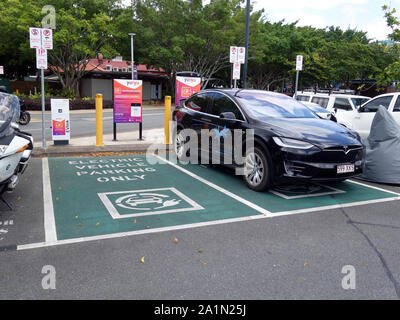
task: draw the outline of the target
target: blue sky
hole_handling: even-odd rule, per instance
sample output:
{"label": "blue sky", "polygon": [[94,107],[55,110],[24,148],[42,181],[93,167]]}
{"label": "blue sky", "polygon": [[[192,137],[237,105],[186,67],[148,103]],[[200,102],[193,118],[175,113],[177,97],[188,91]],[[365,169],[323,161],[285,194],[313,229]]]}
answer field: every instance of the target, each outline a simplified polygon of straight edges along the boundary
{"label": "blue sky", "polygon": [[252,0],[256,9],[264,9],[269,21],[275,22],[284,19],[288,22],[292,22],[299,20],[298,25],[309,25],[320,28],[333,25],[339,26],[343,29],[352,28],[356,28],[359,30],[367,31],[370,38],[381,40],[385,40],[390,30],[387,26],[383,16],[382,5],[387,4],[397,9],[400,14],[400,0],[332,0],[328,1],[324,0],[285,0],[281,1],[273,0]]}

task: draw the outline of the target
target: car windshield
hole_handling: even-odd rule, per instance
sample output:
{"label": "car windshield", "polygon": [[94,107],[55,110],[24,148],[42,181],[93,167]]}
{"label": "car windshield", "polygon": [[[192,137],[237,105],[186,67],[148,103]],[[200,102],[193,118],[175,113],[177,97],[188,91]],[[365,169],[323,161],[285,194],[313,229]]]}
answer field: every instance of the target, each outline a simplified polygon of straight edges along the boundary
{"label": "car windshield", "polygon": [[351,98],[352,101],[354,106],[357,108],[371,99],[367,98]]}
{"label": "car windshield", "polygon": [[317,118],[313,112],[301,103],[294,99],[285,95],[259,91],[241,91],[235,95],[246,108],[254,117],[283,118]]}
{"label": "car windshield", "polygon": [[330,112],[324,108],[318,105],[314,104],[309,104],[311,105],[305,105],[314,112],[320,113],[324,113],[329,114]]}
{"label": "car windshield", "polygon": [[10,130],[11,126],[11,122],[17,122],[19,117],[20,107],[18,97],[4,93],[0,93],[0,137],[8,134]]}

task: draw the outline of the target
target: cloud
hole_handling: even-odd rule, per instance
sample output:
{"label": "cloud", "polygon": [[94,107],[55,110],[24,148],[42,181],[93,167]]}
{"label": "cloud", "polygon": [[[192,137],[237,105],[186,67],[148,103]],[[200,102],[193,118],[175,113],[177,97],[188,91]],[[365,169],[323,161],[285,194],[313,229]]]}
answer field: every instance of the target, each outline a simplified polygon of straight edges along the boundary
{"label": "cloud", "polygon": [[314,0],[287,0],[283,2],[278,1],[274,0],[255,0],[254,2],[257,9],[265,8],[266,10],[271,9],[279,9],[283,11],[289,10],[291,11],[301,9],[309,9],[328,10],[340,6],[344,4],[349,5],[362,5],[366,4],[369,0],[336,0],[332,1]]}

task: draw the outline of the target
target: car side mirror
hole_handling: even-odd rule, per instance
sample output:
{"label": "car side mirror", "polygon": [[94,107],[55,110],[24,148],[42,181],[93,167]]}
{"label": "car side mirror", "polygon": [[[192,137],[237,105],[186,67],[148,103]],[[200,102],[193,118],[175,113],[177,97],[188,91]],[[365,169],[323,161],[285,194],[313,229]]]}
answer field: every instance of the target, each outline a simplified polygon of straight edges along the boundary
{"label": "car side mirror", "polygon": [[224,112],[220,114],[220,119],[230,120],[231,121],[235,121],[236,119],[236,117],[234,113],[232,112]]}
{"label": "car side mirror", "polygon": [[179,101],[179,105],[181,108],[187,99],[180,99]]}

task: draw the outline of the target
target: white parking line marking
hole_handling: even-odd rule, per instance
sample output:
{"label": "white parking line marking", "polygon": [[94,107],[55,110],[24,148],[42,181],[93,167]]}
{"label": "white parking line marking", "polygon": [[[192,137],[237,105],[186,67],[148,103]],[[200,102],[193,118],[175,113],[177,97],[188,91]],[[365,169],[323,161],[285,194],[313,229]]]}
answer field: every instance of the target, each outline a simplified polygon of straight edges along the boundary
{"label": "white parking line marking", "polygon": [[[17,250],[25,250],[78,243],[85,242],[119,238],[147,234],[189,229],[215,225],[219,225],[240,222],[279,217],[311,212],[324,211],[323,213],[329,212],[329,210],[387,202],[400,200],[400,193],[393,192],[385,189],[349,180],[349,182],[361,185],[370,188],[396,195],[396,197],[364,201],[320,207],[272,213],[214,184],[209,182],[193,173],[174,164],[161,157],[154,155],[163,161],[173,166],[179,170],[217,190],[247,205],[258,211],[256,208],[259,208],[264,214],[260,214],[251,216],[227,219],[217,220],[198,223],[150,229],[101,235],[97,236],[74,238],[75,239],[58,240],[56,239],[49,242],[46,236],[46,242],[34,243],[17,246]],[[50,186],[48,167],[48,162],[47,164],[47,173],[48,185]],[[52,210],[54,220],[54,214]]]}
{"label": "white parking line marking", "polygon": [[153,155],[157,158],[161,160],[179,170],[190,176],[203,183],[232,198],[240,202],[261,213],[265,215],[269,215],[272,213],[271,212],[245,199],[219,186],[215,184],[210,182],[203,178],[167,160],[157,155]]}
{"label": "white parking line marking", "polygon": [[373,186],[363,183],[353,180],[347,180],[345,181],[360,185],[366,187],[371,188],[376,190],[381,191],[388,193],[389,193],[400,196],[400,193],[399,193],[392,191],[384,189],[379,187]]}
{"label": "white parking line marking", "polygon": [[328,186],[321,184],[317,184],[327,189],[333,190],[328,192],[313,193],[301,195],[293,196],[288,196],[276,190],[269,190],[269,192],[274,194],[287,200],[297,199],[315,197],[327,195],[340,194],[346,193],[345,191],[329,186]]}
{"label": "white parking line marking", "polygon": [[43,182],[43,190],[44,212],[44,220],[45,238],[46,242],[53,242],[57,241],[56,225],[55,223],[54,210],[52,196],[49,167],[48,162],[48,158],[42,158]]}

